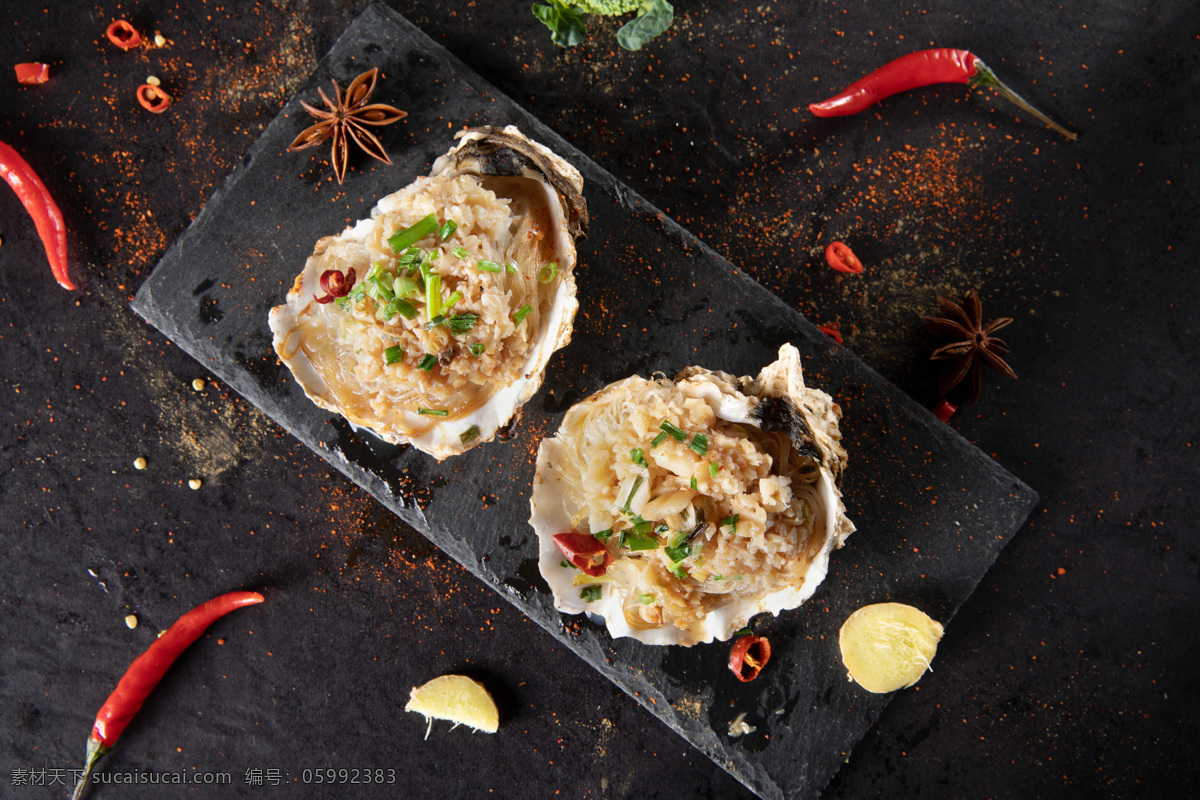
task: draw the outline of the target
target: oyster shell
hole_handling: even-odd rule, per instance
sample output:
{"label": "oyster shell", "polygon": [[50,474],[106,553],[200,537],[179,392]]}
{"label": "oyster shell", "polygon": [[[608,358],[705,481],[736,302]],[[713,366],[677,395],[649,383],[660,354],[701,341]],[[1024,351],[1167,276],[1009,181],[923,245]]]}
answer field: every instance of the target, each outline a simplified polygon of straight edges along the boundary
{"label": "oyster shell", "polygon": [[[282,305],[269,312],[274,348],[312,401],[389,442],[412,445],[440,460],[495,438],[540,387],[551,354],[569,342],[576,309],[575,239],[586,234],[588,220],[579,171],[554,153],[510,127],[463,130],[455,147],[436,160],[429,175],[380,200],[369,216],[337,235],[320,239]],[[391,237],[416,225],[413,236],[422,233],[421,222],[437,228],[406,244]],[[351,269],[355,278],[348,294],[334,299],[339,280],[349,285]]]}
{"label": "oyster shell", "polygon": [[[631,377],[610,385],[570,409],[555,436],[541,441],[531,500],[531,523],[539,537],[539,567],[561,612],[601,614],[612,636],[630,636],[649,644],[691,644],[727,639],[757,614],[795,608],[811,596],[826,574],[829,556],[855,529],[846,512],[837,483],[847,460],[838,429],[840,410],[827,393],[804,386],[799,351],[785,343],[774,362],[753,379],[691,366],[674,379]],[[567,566],[552,536],[563,532],[591,533],[604,543],[614,560],[599,579]],[[591,603],[580,594],[587,587],[594,596]]]}

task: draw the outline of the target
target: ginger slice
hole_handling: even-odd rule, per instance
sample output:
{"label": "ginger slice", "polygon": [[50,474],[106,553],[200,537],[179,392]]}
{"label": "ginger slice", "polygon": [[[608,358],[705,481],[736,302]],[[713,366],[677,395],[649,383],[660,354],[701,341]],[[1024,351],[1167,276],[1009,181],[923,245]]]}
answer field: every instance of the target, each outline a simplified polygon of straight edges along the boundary
{"label": "ginger slice", "polygon": [[434,718],[468,726],[477,731],[494,734],[498,728],[498,709],[493,699],[482,684],[464,675],[449,674],[440,676],[418,687],[412,688],[405,710],[422,714],[427,718],[431,729]]}
{"label": "ginger slice", "polygon": [[930,666],[943,632],[942,625],[914,607],[899,603],[889,602],[864,606],[853,613],[840,628],[839,642],[843,661],[851,679],[872,693],[886,693],[914,685]]}

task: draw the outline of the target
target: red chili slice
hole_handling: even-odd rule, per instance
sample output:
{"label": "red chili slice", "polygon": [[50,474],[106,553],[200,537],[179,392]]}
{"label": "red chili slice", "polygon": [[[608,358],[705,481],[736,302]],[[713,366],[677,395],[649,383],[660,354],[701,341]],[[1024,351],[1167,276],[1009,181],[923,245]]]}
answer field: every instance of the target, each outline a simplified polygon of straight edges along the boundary
{"label": "red chili slice", "polygon": [[153,113],[162,113],[171,104],[172,98],[161,88],[145,82],[137,90],[137,99],[144,108]]}
{"label": "red chili slice", "polygon": [[141,45],[141,36],[130,22],[123,19],[117,19],[106,28],[106,35],[112,43],[124,50],[128,50]]}
{"label": "red chili slice", "polygon": [[733,647],[730,656],[729,667],[739,681],[746,682],[754,680],[769,661],[771,653],[769,641],[764,637],[753,635],[745,635],[738,640]]}
{"label": "red chili slice", "polygon": [[857,274],[863,272],[863,265],[847,245],[839,241],[834,241],[825,249],[825,257],[830,267],[837,271],[852,274]]}
{"label": "red chili slice", "polygon": [[933,408],[934,415],[940,420],[947,423],[957,410],[957,407],[944,398]]}
{"label": "red chili slice", "polygon": [[44,63],[36,62],[28,62],[14,65],[17,79],[20,84],[33,85],[46,83],[49,79],[49,65]]}
{"label": "red chili slice", "polygon": [[354,268],[350,268],[345,274],[333,269],[324,271],[320,277],[320,286],[326,295],[319,297],[313,295],[315,302],[322,304],[327,304],[338,298],[346,296],[355,284],[356,276]]}
{"label": "red chili slice", "polygon": [[604,575],[608,567],[612,562],[612,555],[604,544],[591,535],[570,532],[553,535],[553,540],[560,550],[572,564],[589,576],[596,577]]}

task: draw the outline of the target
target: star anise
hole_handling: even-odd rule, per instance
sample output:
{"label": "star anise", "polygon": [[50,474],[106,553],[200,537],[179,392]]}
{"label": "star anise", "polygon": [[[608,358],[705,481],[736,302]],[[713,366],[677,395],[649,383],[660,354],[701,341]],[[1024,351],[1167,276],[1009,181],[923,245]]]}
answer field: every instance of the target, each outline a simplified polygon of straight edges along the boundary
{"label": "star anise", "polygon": [[351,140],[370,156],[388,164],[392,164],[379,139],[365,126],[382,126],[394,123],[407,116],[406,112],[384,104],[366,104],[376,86],[378,69],[373,68],[354,79],[344,93],[335,79],[336,102],[332,101],[321,88],[317,89],[328,110],[319,109],[302,101],[301,106],[318,121],[300,133],[286,151],[291,152],[319,145],[332,137],[331,162],[340,185],[343,181],[347,165]]}
{"label": "star anise", "polygon": [[944,396],[964,379],[968,379],[968,397],[971,403],[977,402],[981,389],[981,362],[1014,380],[1018,376],[1001,357],[1008,353],[1008,346],[993,334],[1011,323],[1011,318],[998,318],[983,324],[981,302],[974,290],[965,295],[962,306],[946,298],[938,296],[938,306],[944,318],[926,317],[927,328],[938,338],[951,340],[933,351],[931,359],[947,361],[939,380],[939,393]]}

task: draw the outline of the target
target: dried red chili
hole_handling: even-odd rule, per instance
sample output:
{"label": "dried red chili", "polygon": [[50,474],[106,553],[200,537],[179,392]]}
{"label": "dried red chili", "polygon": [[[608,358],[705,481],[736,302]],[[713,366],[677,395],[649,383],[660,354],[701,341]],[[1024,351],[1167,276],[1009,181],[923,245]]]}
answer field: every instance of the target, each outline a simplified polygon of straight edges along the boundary
{"label": "dried red chili", "polygon": [[42,181],[30,166],[12,147],[0,141],[0,175],[14,190],[32,218],[46,251],[53,274],[60,285],[69,290],[76,288],[69,278],[67,272],[67,240],[65,223],[61,212]]}
{"label": "dried red chili", "polygon": [[137,88],[137,99],[142,106],[153,113],[162,113],[171,104],[172,98],[161,88],[145,82]]}
{"label": "dried red chili", "polygon": [[843,340],[839,330],[835,325],[823,325],[818,327],[818,329],[833,339],[840,345],[843,344]]}
{"label": "dried red chili", "polygon": [[919,51],[900,57],[855,82],[837,95],[809,106],[810,112],[820,117],[832,117],[856,114],[883,99],[904,91],[941,83],[958,83],[993,87],[1001,95],[1072,141],[1078,136],[1051,119],[998,79],[994,72],[978,57],[967,50],[940,48]]}
{"label": "dried red chili", "polygon": [[30,85],[45,84],[49,79],[49,65],[45,63],[35,62],[18,63],[14,67],[17,80],[20,84]]}
{"label": "dried red chili", "polygon": [[338,298],[346,296],[353,287],[356,280],[356,273],[354,268],[350,268],[345,274],[335,269],[325,270],[320,277],[320,285],[325,294],[319,298],[315,293],[313,297],[316,302],[322,304],[327,304]]}
{"label": "dried red chili", "polygon": [[154,642],[130,666],[98,713],[88,740],[85,768],[72,796],[72,800],[79,798],[96,763],[115,743],[174,661],[219,618],[241,607],[264,602],[264,596],[256,592],[238,591],[225,594],[208,601],[185,614]]}
{"label": "dried red chili", "polygon": [[560,533],[553,536],[554,542],[569,561],[587,575],[597,577],[604,575],[613,558],[606,546],[600,541],[589,534],[571,533]]}
{"label": "dried red chili", "polygon": [[141,45],[141,36],[130,22],[123,19],[117,19],[106,28],[106,35],[112,43],[124,50],[128,50]]}
{"label": "dried red chili", "polygon": [[839,241],[834,241],[825,249],[825,258],[831,268],[840,272],[858,274],[864,270],[861,262],[848,246]]}
{"label": "dried red chili", "polygon": [[747,682],[754,680],[769,661],[771,653],[769,641],[764,637],[749,634],[741,637],[734,645],[731,651],[729,663],[729,668],[740,681]]}
{"label": "dried red chili", "polygon": [[948,422],[949,420],[957,410],[957,407],[943,397],[938,404],[934,407],[933,412],[938,419],[944,422]]}

